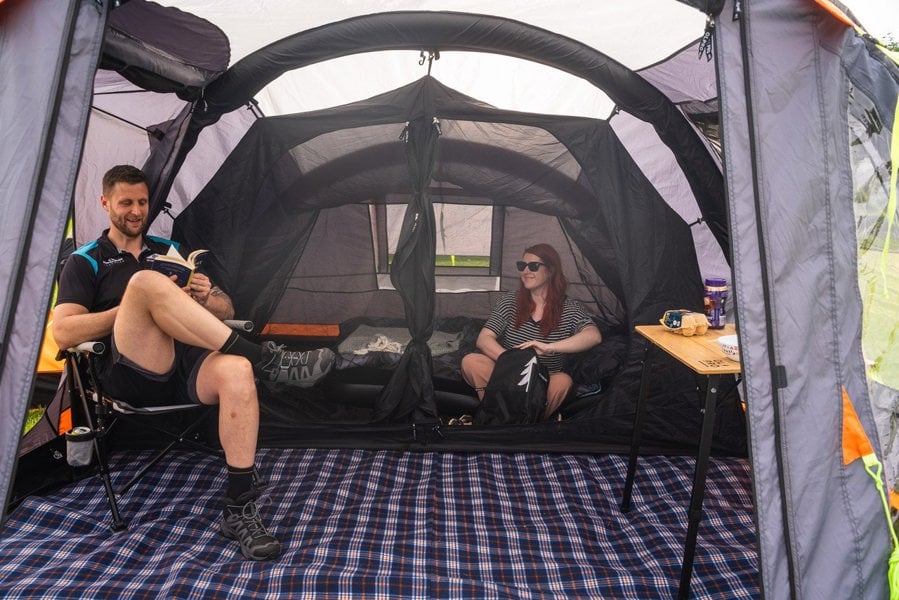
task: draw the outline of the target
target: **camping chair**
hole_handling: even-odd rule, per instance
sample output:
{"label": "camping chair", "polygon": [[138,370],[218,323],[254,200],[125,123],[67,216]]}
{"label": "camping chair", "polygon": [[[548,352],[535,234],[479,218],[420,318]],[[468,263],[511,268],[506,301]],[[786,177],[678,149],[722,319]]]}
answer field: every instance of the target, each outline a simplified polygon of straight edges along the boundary
{"label": "camping chair", "polygon": [[[120,531],[128,528],[118,509],[117,499],[127,492],[177,446],[185,446],[223,457],[223,450],[202,443],[197,432],[200,428],[217,409],[215,405],[200,405],[193,403],[146,407],[136,407],[121,399],[114,399],[104,395],[97,376],[99,359],[106,350],[104,342],[90,341],[60,352],[60,356],[64,359],[70,396],[73,400],[77,398],[87,426],[92,447],[92,457],[96,459],[98,473],[103,483],[112,516],[111,530]],[[130,480],[117,490],[112,485],[108,457],[107,438],[118,419],[146,426],[162,435],[170,441],[146,462]],[[162,425],[146,417],[193,412],[199,413],[185,428],[178,428]],[[227,320],[226,324],[241,331],[252,331],[254,325],[249,321]],[[256,487],[263,488],[266,483],[254,468],[254,479]]]}

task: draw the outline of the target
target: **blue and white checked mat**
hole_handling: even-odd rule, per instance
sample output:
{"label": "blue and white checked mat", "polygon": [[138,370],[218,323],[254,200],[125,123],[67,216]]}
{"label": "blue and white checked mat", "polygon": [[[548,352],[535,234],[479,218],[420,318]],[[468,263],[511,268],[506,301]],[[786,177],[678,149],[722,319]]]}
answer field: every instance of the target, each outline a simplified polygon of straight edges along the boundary
{"label": "blue and white checked mat", "polygon": [[[259,563],[243,560],[235,543],[222,537],[217,530],[224,476],[221,462],[201,454],[176,454],[160,465],[119,502],[130,529],[113,535],[100,479],[93,477],[48,496],[30,498],[13,513],[0,532],[0,598],[456,598],[601,598],[642,600],[674,597],[678,583],[694,461],[688,457],[643,457],[639,463],[632,511],[625,516],[618,511],[627,457],[571,455],[427,453],[402,453],[389,451],[268,449],[259,452],[259,467],[270,483],[262,494],[263,516],[285,549],[277,561]],[[758,570],[747,461],[729,458],[711,460],[691,590],[693,598],[758,598]],[[118,455],[113,460],[116,481],[123,482],[138,468],[140,455]]]}

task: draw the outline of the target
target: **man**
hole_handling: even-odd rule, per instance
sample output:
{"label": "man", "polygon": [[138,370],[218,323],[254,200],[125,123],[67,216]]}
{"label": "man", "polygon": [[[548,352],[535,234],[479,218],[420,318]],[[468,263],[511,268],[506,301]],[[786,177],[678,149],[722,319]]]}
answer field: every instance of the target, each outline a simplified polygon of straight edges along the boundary
{"label": "man", "polygon": [[266,530],[258,511],[253,475],[259,420],[259,408],[254,374],[269,381],[283,381],[304,374],[308,380],[299,383],[310,385],[332,367],[335,353],[327,349],[299,352],[289,352],[269,341],[261,346],[239,336],[221,321],[235,315],[229,296],[205,275],[197,272],[183,290],[162,273],[150,270],[153,255],[164,253],[173,242],[145,235],[150,197],[145,173],[130,165],[118,165],[104,174],[101,206],[108,212],[110,227],[98,239],[75,251],[61,273],[52,331],[59,348],[68,348],[88,340],[108,338],[109,348],[99,375],[105,392],[135,404],[171,404],[173,397],[205,404],[220,404],[218,429],[228,471],[224,513],[220,526],[223,535],[239,541],[242,553],[249,559],[266,560],[280,555],[280,543]]}

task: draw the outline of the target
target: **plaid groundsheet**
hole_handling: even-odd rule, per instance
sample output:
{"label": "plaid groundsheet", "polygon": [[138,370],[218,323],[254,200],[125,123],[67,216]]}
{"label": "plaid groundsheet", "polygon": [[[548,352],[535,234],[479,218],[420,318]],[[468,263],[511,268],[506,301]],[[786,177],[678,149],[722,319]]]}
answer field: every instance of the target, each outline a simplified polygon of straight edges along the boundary
{"label": "plaid groundsheet", "polygon": [[[653,599],[674,597],[679,577],[694,461],[688,457],[643,457],[638,467],[632,511],[622,515],[619,510],[627,457],[612,455],[405,453],[391,451],[268,449],[260,451],[259,467],[270,483],[261,495],[262,514],[284,547],[280,559],[260,563],[244,560],[236,544],[217,533],[224,468],[215,458],[199,454],[175,454],[157,467],[119,502],[130,529],[112,534],[105,496],[99,478],[92,477],[47,496],[30,498],[17,508],[0,531],[0,598],[576,598]],[[747,461],[730,459],[712,459],[691,589],[693,598],[758,598],[758,570]],[[114,481],[126,481],[147,454],[113,456]]]}

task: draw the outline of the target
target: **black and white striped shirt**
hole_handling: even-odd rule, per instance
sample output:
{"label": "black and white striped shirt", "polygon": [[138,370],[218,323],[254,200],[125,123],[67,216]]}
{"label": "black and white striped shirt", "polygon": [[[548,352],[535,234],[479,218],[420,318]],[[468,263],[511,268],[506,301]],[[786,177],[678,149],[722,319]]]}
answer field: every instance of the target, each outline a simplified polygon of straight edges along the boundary
{"label": "black and white striped shirt", "polygon": [[[485,326],[496,334],[499,342],[505,349],[510,349],[525,342],[535,340],[550,343],[566,339],[579,332],[587,326],[594,324],[592,320],[581,304],[571,298],[565,297],[559,325],[546,337],[541,335],[539,322],[529,319],[519,328],[515,328],[516,294],[514,291],[505,294],[493,308]],[[561,371],[563,364],[563,358],[560,354],[539,356],[540,361],[550,373]]]}

